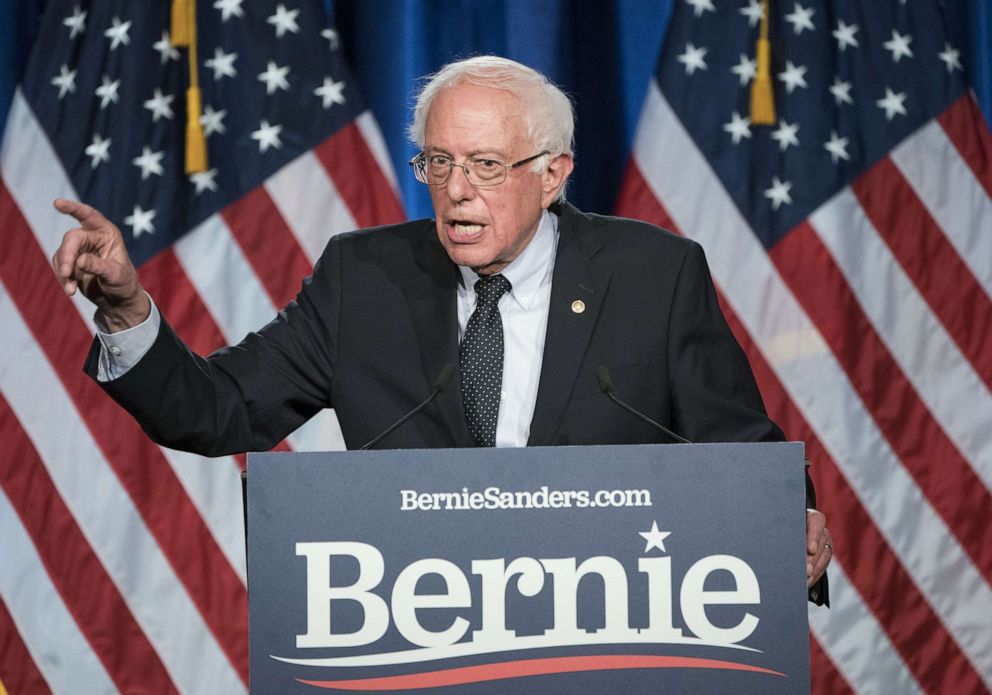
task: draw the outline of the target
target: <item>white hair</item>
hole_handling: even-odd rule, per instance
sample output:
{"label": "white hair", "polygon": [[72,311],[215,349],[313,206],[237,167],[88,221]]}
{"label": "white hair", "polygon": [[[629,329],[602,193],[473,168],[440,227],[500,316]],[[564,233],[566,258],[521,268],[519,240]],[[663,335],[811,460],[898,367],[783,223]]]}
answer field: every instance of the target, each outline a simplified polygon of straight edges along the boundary
{"label": "white hair", "polygon": [[[542,74],[527,66],[502,57],[487,55],[474,57],[450,63],[428,77],[417,96],[413,114],[413,121],[408,130],[409,137],[418,148],[424,149],[427,117],[434,100],[442,89],[463,83],[504,90],[518,97],[524,104],[524,122],[527,134],[536,151],[545,150],[550,154],[535,161],[531,171],[537,173],[547,166],[549,159],[564,154],[574,156],[574,111],[568,96]],[[564,184],[555,197],[555,202],[563,202],[565,198]]]}

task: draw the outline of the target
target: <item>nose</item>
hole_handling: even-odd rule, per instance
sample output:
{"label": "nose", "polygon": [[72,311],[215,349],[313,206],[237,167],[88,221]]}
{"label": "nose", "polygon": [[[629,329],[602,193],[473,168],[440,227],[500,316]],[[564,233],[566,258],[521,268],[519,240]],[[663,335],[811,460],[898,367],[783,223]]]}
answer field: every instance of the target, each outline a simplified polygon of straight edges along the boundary
{"label": "nose", "polygon": [[475,194],[475,189],[467,179],[467,172],[463,165],[453,164],[448,178],[445,185],[448,197],[453,201],[456,202],[472,198]]}

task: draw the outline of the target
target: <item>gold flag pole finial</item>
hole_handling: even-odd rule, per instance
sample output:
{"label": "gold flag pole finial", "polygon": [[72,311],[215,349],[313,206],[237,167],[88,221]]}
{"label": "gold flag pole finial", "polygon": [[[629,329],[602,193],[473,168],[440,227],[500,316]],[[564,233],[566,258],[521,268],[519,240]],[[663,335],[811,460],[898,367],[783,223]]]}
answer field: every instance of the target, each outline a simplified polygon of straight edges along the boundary
{"label": "gold flag pole finial", "polygon": [[773,125],[776,120],[773,85],[771,78],[771,49],[769,36],[769,24],[770,0],[763,0],[763,11],[760,28],[760,33],[756,48],[756,76],[751,88],[750,116],[753,124],[758,125]]}
{"label": "gold flag pole finial", "polygon": [[198,77],[197,39],[196,24],[196,0],[173,0],[171,21],[173,45],[188,47],[188,56],[190,83],[187,92],[186,106],[187,116],[185,150],[185,171],[187,175],[205,172],[207,168],[207,152],[204,132],[200,121],[202,110],[202,101]]}

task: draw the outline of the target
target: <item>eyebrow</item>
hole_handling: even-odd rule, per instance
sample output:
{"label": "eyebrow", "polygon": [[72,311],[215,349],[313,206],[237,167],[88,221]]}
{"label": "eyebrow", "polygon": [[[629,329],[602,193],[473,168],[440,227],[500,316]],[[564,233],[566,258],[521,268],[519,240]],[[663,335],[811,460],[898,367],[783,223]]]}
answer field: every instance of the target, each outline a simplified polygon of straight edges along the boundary
{"label": "eyebrow", "polygon": [[[507,154],[495,149],[477,149],[467,153],[467,158],[491,158],[503,160],[508,160]],[[432,146],[424,147],[424,154],[440,154],[448,157],[454,159],[453,155],[445,149]]]}

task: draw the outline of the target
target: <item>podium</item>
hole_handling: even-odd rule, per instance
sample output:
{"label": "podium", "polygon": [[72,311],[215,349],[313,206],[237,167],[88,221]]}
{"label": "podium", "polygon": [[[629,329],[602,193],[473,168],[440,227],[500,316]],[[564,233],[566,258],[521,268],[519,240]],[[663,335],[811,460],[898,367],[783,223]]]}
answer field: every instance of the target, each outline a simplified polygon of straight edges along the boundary
{"label": "podium", "polygon": [[809,656],[805,574],[805,485],[802,443],[614,446],[255,454],[248,457],[248,562],[251,693],[389,692],[490,693],[808,693]]}

